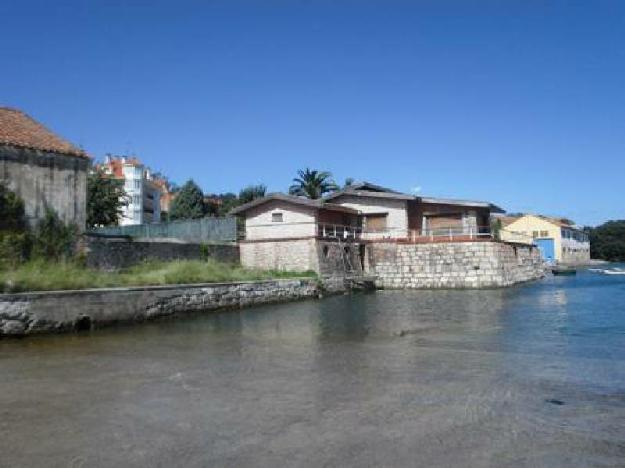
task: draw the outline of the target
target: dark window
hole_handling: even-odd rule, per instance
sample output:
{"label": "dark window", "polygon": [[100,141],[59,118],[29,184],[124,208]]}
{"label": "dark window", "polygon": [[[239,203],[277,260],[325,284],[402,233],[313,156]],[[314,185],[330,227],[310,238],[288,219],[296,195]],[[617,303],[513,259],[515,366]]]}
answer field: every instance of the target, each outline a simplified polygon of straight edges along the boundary
{"label": "dark window", "polygon": [[272,222],[283,222],[283,213],[279,212],[275,213],[272,213]]}

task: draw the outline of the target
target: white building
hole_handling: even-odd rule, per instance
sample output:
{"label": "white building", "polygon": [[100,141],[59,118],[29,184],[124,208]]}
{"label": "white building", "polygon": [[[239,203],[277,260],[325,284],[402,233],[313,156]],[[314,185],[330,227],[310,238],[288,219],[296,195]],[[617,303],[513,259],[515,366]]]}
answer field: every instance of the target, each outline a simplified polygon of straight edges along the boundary
{"label": "white building", "polygon": [[160,202],[161,192],[157,183],[152,179],[151,172],[137,158],[115,157],[106,156],[105,163],[100,167],[106,172],[118,179],[123,179],[128,203],[122,210],[122,216],[120,220],[120,225],[134,225],[160,222]]}

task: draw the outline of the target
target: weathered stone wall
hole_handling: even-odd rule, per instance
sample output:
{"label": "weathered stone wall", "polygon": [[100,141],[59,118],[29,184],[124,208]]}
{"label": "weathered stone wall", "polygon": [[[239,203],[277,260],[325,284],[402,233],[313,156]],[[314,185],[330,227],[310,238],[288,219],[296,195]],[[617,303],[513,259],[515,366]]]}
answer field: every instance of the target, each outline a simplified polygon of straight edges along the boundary
{"label": "weathered stone wall", "polygon": [[23,199],[25,206],[25,212],[28,222],[33,225],[44,216],[47,208],[52,208],[65,223],[75,223],[82,232],[86,226],[86,188],[87,170],[91,161],[84,158],[4,145],[0,145],[0,182],[6,183],[10,189]]}
{"label": "weathered stone wall", "polygon": [[88,266],[102,270],[111,271],[129,267],[147,260],[161,260],[165,261],[178,260],[197,260],[205,258],[205,255],[218,261],[230,263],[239,263],[239,247],[235,244],[206,244],[186,243],[178,241],[132,240],[125,237],[109,237],[84,235],[84,247]]}
{"label": "weathered stone wall", "polygon": [[[241,265],[250,268],[295,271],[314,271],[324,276],[343,275],[349,270],[362,271],[360,256],[359,243],[327,241],[312,238],[295,240],[242,242],[240,246],[241,258]],[[343,251],[348,261],[343,259]]]}
{"label": "weathered stone wall", "polygon": [[[139,322],[166,316],[191,312],[208,311],[220,308],[228,308],[317,297],[321,291],[316,279],[293,279],[236,283],[97,289],[93,290],[7,294],[0,295],[0,336],[58,332],[98,327],[121,322]],[[330,288],[339,289],[341,284],[332,284]]]}
{"label": "weathered stone wall", "polygon": [[316,239],[312,238],[307,239],[264,241],[242,242],[239,244],[241,265],[247,268],[271,270],[302,271],[317,271],[318,267],[317,251],[315,245]]}
{"label": "weathered stone wall", "polygon": [[354,274],[362,273],[362,265],[360,253],[360,244],[349,242],[342,242],[317,240],[315,244],[317,255],[317,261],[318,265],[315,271],[324,276],[341,276],[347,273]]}
{"label": "weathered stone wall", "polygon": [[507,286],[540,278],[545,274],[539,251],[536,247],[495,242],[468,242],[429,244],[400,244],[390,243],[370,243],[366,248],[366,270],[368,274],[377,275],[376,286],[386,288],[486,288]]}

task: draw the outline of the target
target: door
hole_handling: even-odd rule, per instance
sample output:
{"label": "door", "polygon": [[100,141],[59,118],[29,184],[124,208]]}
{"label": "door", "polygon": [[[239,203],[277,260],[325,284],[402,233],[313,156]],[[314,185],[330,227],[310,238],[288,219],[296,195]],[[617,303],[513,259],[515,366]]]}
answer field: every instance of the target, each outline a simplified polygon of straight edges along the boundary
{"label": "door", "polygon": [[546,261],[551,262],[555,261],[555,257],[554,238],[544,238],[542,239],[535,239],[534,243],[539,249],[541,253],[542,258]]}

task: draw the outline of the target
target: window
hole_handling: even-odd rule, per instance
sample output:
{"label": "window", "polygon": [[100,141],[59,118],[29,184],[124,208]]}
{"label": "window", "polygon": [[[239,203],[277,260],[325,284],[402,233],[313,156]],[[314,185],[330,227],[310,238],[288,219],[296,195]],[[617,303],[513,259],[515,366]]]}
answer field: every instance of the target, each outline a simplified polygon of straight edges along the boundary
{"label": "window", "polygon": [[272,222],[283,222],[283,213],[279,212],[276,212],[272,213]]}
{"label": "window", "polygon": [[534,238],[538,238],[539,236],[539,231],[533,231],[532,236]]}
{"label": "window", "polygon": [[135,180],[134,183],[134,188],[139,189],[141,188],[141,180]]}
{"label": "window", "polygon": [[549,234],[548,231],[540,231],[540,237],[548,237]]}
{"label": "window", "polygon": [[372,232],[383,231],[387,228],[387,214],[385,213],[383,214],[369,214],[365,216],[364,220],[365,224],[365,228],[368,232]]}

